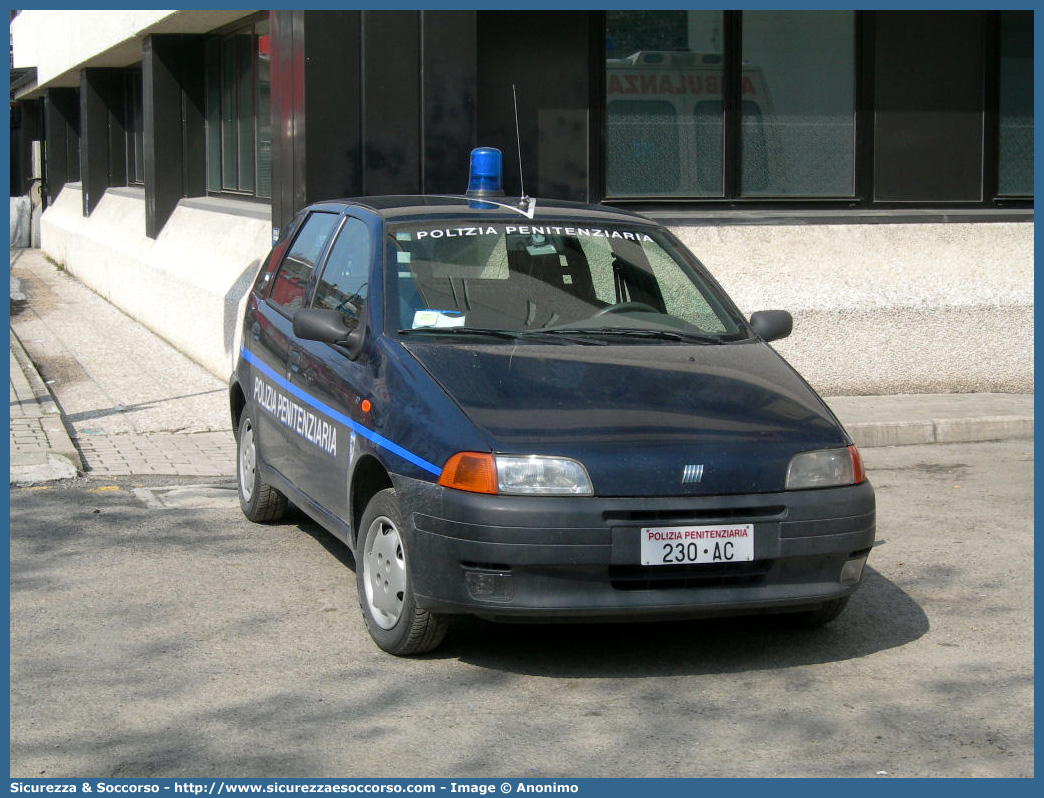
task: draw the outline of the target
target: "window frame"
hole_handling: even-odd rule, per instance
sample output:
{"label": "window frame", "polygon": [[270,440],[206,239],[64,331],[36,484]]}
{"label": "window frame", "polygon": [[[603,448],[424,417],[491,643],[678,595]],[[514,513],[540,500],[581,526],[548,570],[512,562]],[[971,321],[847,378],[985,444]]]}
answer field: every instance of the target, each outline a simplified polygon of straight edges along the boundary
{"label": "window frame", "polygon": [[[341,228],[344,216],[340,210],[316,208],[306,214],[294,231],[293,237],[289,239],[282,253],[278,264],[273,268],[271,280],[265,290],[265,300],[273,309],[290,319],[296,311],[311,306],[314,295],[317,275],[323,271],[330,247]],[[315,259],[309,267],[308,276],[303,282],[300,305],[291,309],[283,302],[274,297],[287,263],[294,253],[294,248],[303,234],[307,231],[310,221],[319,216],[331,217],[332,223],[316,252]]]}
{"label": "window frame", "polygon": [[124,86],[125,131],[126,142],[125,147],[126,186],[145,187],[144,101],[143,67],[139,64],[127,68]]}
{"label": "window frame", "polygon": [[375,255],[375,249],[371,229],[364,219],[346,212],[342,214],[332,236],[325,246],[318,269],[314,269],[314,284],[308,304],[309,308],[316,308],[319,300],[321,287],[325,284],[324,278],[331,265],[331,261],[338,244],[347,233],[347,228],[354,223],[359,225],[361,234],[365,236],[367,244],[366,262],[364,267],[365,279],[361,286],[368,289],[363,293],[358,295],[361,303],[357,313],[353,315],[342,310],[346,326],[350,330],[355,330],[364,319],[369,301],[369,286]]}
{"label": "window frame", "polygon": [[[741,191],[742,81],[743,11],[724,11],[723,15],[724,103],[724,195],[713,197],[664,193],[644,196],[610,195],[608,181],[608,108],[606,50],[604,41],[591,49],[597,60],[592,65],[592,93],[591,138],[599,145],[592,151],[598,168],[593,170],[590,185],[591,199],[615,207],[638,209],[681,208],[741,209],[874,210],[949,209],[1033,209],[1034,195],[1003,195],[999,193],[1000,122],[999,101],[1001,70],[1001,11],[987,12],[984,28],[983,75],[985,92],[982,110],[983,145],[980,166],[981,200],[933,200],[887,201],[874,199],[874,173],[875,57],[876,31],[874,11],[854,11],[854,147],[853,154],[854,188],[852,196],[744,196]],[[607,12],[600,12],[600,29],[603,40],[608,33]]]}
{"label": "window frame", "polygon": [[[271,113],[270,100],[262,107],[258,41],[263,37],[271,37],[269,13],[259,13],[208,34],[205,49],[204,127],[205,165],[204,183],[207,196],[224,196],[239,199],[271,202],[273,194],[271,152]],[[235,108],[233,120],[229,121],[237,146],[235,152],[227,152],[223,90],[223,71],[226,67],[223,58],[223,45],[229,40],[242,35],[251,36],[250,59],[249,96],[253,111],[248,123],[242,112],[241,103],[246,95],[240,81],[235,81],[232,93]],[[245,127],[249,127],[249,148],[252,153],[250,187],[245,187],[241,159]],[[225,186],[225,170],[230,159],[236,171],[236,187]],[[260,158],[266,121],[268,132],[268,165],[263,167]],[[268,194],[262,192],[262,174],[267,169]]]}

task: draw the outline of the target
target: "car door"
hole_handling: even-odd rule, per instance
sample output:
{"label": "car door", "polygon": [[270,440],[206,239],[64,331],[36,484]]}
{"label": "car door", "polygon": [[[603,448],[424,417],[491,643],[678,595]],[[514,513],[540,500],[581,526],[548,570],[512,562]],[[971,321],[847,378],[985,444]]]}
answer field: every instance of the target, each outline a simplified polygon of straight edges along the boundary
{"label": "car door", "polygon": [[[291,368],[289,379],[299,396],[307,397],[313,417],[307,417],[305,435],[309,444],[301,447],[292,465],[291,478],[299,483],[306,480],[310,486],[309,495],[328,512],[343,519],[348,518],[348,476],[353,452],[353,427],[367,426],[373,403],[362,401],[373,395],[373,364],[366,349],[354,360],[344,347],[320,342],[297,339],[294,344],[301,349],[297,369]],[[319,273],[310,306],[317,309],[336,310],[343,315],[347,332],[365,323],[370,277],[375,249],[371,230],[361,218],[349,214],[344,216]]]}
{"label": "car door", "polygon": [[[244,331],[245,347],[252,372],[248,393],[258,405],[255,412],[257,445],[263,461],[288,477],[302,444],[296,428],[301,403],[290,390],[289,374],[300,367],[301,347],[294,339],[292,328],[292,314],[308,304],[313,274],[340,220],[340,213],[317,211],[307,216],[278,266],[265,300],[261,303],[249,329]],[[307,485],[298,485],[307,492]]]}

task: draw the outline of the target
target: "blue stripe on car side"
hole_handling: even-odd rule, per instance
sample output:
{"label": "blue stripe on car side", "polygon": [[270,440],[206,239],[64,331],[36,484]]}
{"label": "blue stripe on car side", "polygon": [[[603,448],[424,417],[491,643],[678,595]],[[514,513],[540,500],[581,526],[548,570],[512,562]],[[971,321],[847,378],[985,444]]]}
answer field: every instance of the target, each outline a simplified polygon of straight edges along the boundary
{"label": "blue stripe on car side", "polygon": [[264,363],[245,347],[241,347],[241,352],[244,359],[278,385],[304,402],[333,419],[345,425],[374,444],[391,452],[437,477],[441,475],[440,468],[334,410],[290,383]]}

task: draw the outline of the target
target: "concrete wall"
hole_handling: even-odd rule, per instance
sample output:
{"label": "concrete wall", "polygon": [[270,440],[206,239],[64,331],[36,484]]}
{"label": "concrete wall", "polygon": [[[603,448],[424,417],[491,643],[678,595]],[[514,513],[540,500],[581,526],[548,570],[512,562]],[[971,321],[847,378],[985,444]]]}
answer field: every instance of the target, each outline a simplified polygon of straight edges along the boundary
{"label": "concrete wall", "polygon": [[[135,39],[137,34],[171,15],[173,11],[151,10],[128,10],[106,14],[91,10],[64,9],[60,10],[25,10],[11,24],[14,40],[15,68],[36,66],[38,83],[42,85],[74,69],[99,53],[103,53]],[[137,55],[140,60],[140,45],[137,45]]]}
{"label": "concrete wall", "polygon": [[239,346],[238,327],[243,300],[259,266],[271,246],[271,215],[266,205],[225,200],[183,200],[157,239],[144,236],[145,192],[132,189],[108,190],[89,218],[82,217],[82,200],[78,184],[68,184],[42,218],[42,250],[71,274],[223,380],[231,374],[233,355]]}
{"label": "concrete wall", "polygon": [[[674,228],[748,315],[758,309],[783,308],[795,314],[794,335],[774,345],[823,394],[978,392],[1033,393],[1033,224],[1027,223],[850,224],[832,225],[785,224],[733,225]],[[67,186],[43,218],[43,250],[72,274],[223,379],[230,373],[242,298],[271,243],[267,206],[221,200],[183,200],[157,240],[144,237],[144,194],[130,189],[109,190],[89,219],[82,217],[78,185]]]}
{"label": "concrete wall", "polygon": [[1033,238],[1033,223],[948,223],[722,226],[675,229],[676,233],[706,264],[745,313],[772,308],[790,309],[795,318],[794,334],[774,346],[820,391],[826,395],[953,392],[1033,393]]}
{"label": "concrete wall", "polygon": [[151,33],[204,33],[251,14],[252,10],[135,10],[127,9],[104,11],[67,8],[59,10],[24,10],[11,23],[15,68],[37,67],[37,85],[78,86],[79,82],[78,70],[85,65],[123,67],[141,60],[141,39]]}

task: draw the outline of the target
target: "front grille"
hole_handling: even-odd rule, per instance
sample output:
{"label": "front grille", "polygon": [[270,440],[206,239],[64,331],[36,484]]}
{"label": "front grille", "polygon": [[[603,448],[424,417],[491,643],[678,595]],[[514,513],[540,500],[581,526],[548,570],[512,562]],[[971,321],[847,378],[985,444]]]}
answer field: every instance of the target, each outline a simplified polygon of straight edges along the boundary
{"label": "front grille", "polygon": [[609,566],[610,583],[614,589],[628,591],[697,588],[732,587],[751,587],[763,584],[772,568],[772,560],[760,560],[751,562],[669,566]]}
{"label": "front grille", "polygon": [[603,512],[603,519],[610,524],[631,524],[643,526],[656,525],[707,523],[738,520],[743,521],[761,521],[779,519],[786,517],[787,507],[782,505],[748,506],[735,507],[713,507],[666,510],[610,511]]}

